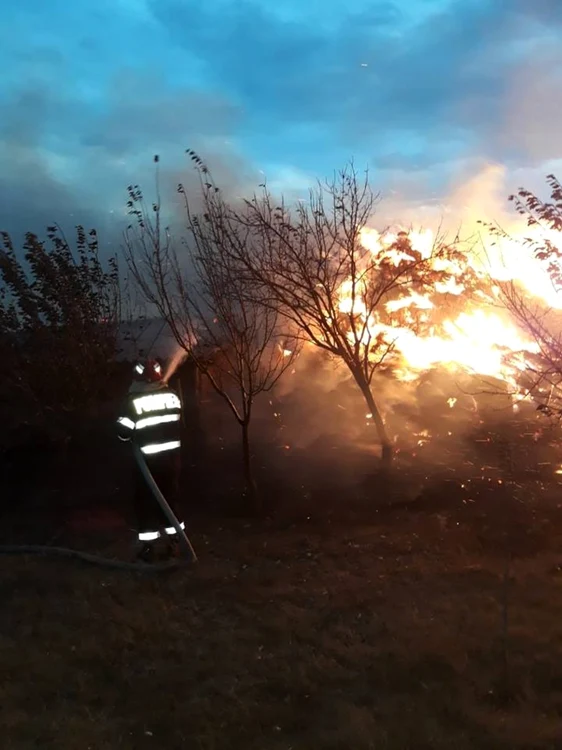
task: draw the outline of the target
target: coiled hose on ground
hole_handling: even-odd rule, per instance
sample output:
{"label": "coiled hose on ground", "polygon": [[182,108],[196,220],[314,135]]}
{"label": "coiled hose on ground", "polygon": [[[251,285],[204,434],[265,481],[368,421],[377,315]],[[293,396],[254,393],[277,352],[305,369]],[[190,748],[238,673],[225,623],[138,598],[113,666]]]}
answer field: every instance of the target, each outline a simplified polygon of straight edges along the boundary
{"label": "coiled hose on ground", "polygon": [[183,567],[190,563],[197,562],[197,557],[194,549],[190,541],[154,479],[138,446],[133,444],[134,456],[139,469],[170,524],[175,528],[183,554],[182,559],[153,564],[140,562],[130,562],[113,559],[76,550],[70,548],[56,547],[45,545],[0,545],[0,554],[18,554],[51,555],[78,559],[88,563],[108,568],[137,572],[155,573],[169,571]]}

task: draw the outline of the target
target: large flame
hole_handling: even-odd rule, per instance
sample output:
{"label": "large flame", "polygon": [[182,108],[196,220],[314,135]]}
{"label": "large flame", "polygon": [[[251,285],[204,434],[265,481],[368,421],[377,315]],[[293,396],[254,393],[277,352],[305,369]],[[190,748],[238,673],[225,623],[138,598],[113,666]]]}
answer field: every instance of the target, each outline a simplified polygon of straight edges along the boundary
{"label": "large flame", "polygon": [[541,229],[527,230],[521,236],[512,238],[499,238],[486,252],[486,257],[484,263],[490,275],[499,281],[516,281],[532,296],[540,300],[552,309],[562,310],[562,293],[556,289],[545,267],[539,263],[525,244],[526,238],[538,243],[545,240],[560,248],[562,247],[562,234],[553,230]]}
{"label": "large flame", "polygon": [[[526,355],[538,352],[538,344],[520,331],[505,312],[490,305],[493,299],[483,300],[481,305],[476,305],[474,297],[467,294],[461,279],[468,266],[479,278],[492,280],[489,285],[492,296],[499,292],[493,281],[515,281],[530,294],[552,308],[562,309],[562,294],[555,289],[549,276],[521,239],[499,239],[479,257],[472,253],[458,253],[452,258],[434,253],[436,241],[431,229],[407,232],[411,248],[429,263],[432,270],[446,272],[426,294],[411,292],[385,303],[386,321],[382,320],[379,310],[368,312],[366,303],[367,291],[365,278],[347,279],[339,289],[339,310],[343,313],[352,314],[355,328],[349,335],[351,340],[361,338],[366,343],[377,338],[391,344],[398,377],[404,380],[414,380],[424,371],[436,366],[456,370],[460,369],[503,380],[517,392],[518,374],[527,367]],[[361,245],[375,257],[382,255],[396,265],[409,256],[397,243],[398,234],[388,233],[381,235],[375,229],[364,227],[360,235]],[[443,294],[455,300],[456,312],[450,315],[444,314]],[[552,232],[541,235],[561,246],[562,235]],[[412,323],[422,321],[423,331]],[[536,229],[534,239],[540,239]],[[459,313],[459,303],[464,307]]]}

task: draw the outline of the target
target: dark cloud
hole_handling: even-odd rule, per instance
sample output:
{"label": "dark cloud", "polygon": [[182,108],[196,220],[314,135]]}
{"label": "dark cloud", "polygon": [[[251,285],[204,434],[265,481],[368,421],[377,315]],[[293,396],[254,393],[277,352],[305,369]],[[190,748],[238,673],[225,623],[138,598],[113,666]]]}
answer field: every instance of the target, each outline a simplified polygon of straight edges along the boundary
{"label": "dark cloud", "polygon": [[209,163],[217,180],[235,196],[258,182],[257,167],[265,166],[270,182],[300,181],[330,173],[351,156],[371,163],[386,180],[393,172],[419,186],[418,175],[425,175],[434,189],[461,156],[480,156],[514,165],[535,165],[562,155],[559,134],[562,58],[557,44],[562,26],[562,3],[557,0],[458,0],[409,23],[410,4],[391,2],[329,4],[318,18],[300,16],[286,4],[231,0],[195,4],[179,0],[87,0],[73,5],[29,0],[16,8],[4,30],[3,76],[0,88],[0,226],[21,237],[27,229],[40,232],[51,223],[96,225],[115,248],[125,221],[126,185],[140,183],[149,191],[153,184],[153,153],[162,155],[162,183],[171,202],[178,201],[173,189],[178,181],[194,184],[183,152],[192,147]]}
{"label": "dark cloud", "polygon": [[27,230],[43,234],[46,226],[56,222],[70,228],[78,223],[99,228],[104,246],[111,250],[118,247],[123,229],[129,220],[125,213],[126,185],[140,183],[150,195],[154,185],[153,154],[162,155],[161,179],[168,201],[177,202],[175,187],[180,180],[194,186],[195,178],[184,152],[187,147],[198,149],[208,160],[221,180],[232,189],[250,174],[247,163],[235,154],[226,137],[235,132],[238,120],[237,108],[212,93],[169,88],[159,77],[123,70],[113,83],[104,112],[66,100],[54,88],[22,88],[0,105],[0,229],[9,231],[17,242]]}
{"label": "dark cloud", "polygon": [[425,133],[430,146],[451,135],[451,127],[468,136],[502,127],[503,97],[507,83],[520,61],[511,48],[527,40],[531,31],[541,32],[562,22],[562,4],[544,0],[535,5],[518,0],[488,0],[456,2],[400,35],[391,23],[399,19],[399,4],[375,3],[368,13],[344,16],[335,29],[278,20],[274,6],[265,7],[248,1],[232,4],[216,18],[212,3],[188,6],[180,0],[152,0],[152,12],[168,30],[172,39],[203,58],[216,84],[236,93],[252,113],[257,127],[289,128],[304,122],[332,128],[338,142],[372,143],[378,136],[399,139],[401,130],[415,129]]}
{"label": "dark cloud", "polygon": [[160,39],[147,13],[142,13],[142,0],[86,1],[74,5],[58,1],[48,4],[32,0],[16,7],[4,20],[0,61],[3,72],[0,89],[0,229],[9,231],[18,244],[27,230],[44,234],[46,226],[58,222],[71,234],[74,223],[97,227],[108,250],[117,247],[128,218],[125,211],[127,185],[139,183],[151,191],[154,175],[152,157],[156,152],[162,155],[162,182],[173,195],[171,185],[186,174],[185,147],[199,148],[213,162],[219,174],[232,184],[231,170],[240,170],[235,148],[226,142],[236,134],[240,124],[240,111],[234,103],[182,72],[182,61],[190,73],[189,61],[182,55],[181,59]]}
{"label": "dark cloud", "polygon": [[141,71],[129,70],[120,73],[113,82],[107,97],[108,114],[96,120],[95,126],[90,128],[83,141],[87,144],[103,146],[113,153],[130,153],[151,143],[174,144],[185,142],[195,134],[201,133],[210,138],[231,136],[236,132],[240,114],[235,106],[211,92],[173,89],[166,83],[164,77]]}

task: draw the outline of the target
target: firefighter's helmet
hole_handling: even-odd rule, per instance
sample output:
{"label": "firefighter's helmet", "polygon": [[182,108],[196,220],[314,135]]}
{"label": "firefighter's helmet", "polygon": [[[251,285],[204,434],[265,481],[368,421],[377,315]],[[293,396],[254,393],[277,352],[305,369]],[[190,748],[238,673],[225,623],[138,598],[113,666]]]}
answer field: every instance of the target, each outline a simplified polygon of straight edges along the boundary
{"label": "firefighter's helmet", "polygon": [[146,360],[141,360],[136,363],[134,370],[134,376],[135,380],[145,382],[157,382],[162,379],[163,375],[161,362],[155,359],[150,359]]}

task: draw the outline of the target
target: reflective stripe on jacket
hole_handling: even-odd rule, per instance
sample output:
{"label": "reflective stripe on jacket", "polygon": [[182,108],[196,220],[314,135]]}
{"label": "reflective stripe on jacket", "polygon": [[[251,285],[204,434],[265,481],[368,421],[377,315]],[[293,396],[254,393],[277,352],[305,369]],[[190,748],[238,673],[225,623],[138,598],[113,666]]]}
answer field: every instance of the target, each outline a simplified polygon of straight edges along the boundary
{"label": "reflective stripe on jacket", "polygon": [[118,420],[118,434],[120,439],[128,441],[132,439],[140,448],[143,453],[148,456],[180,448],[180,427],[181,403],[176,393],[168,387],[152,388],[143,392],[130,392],[125,402],[121,415]]}

